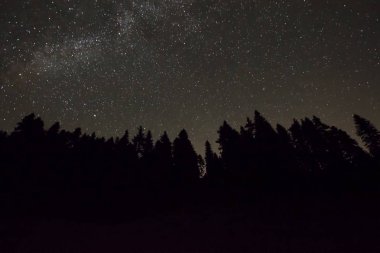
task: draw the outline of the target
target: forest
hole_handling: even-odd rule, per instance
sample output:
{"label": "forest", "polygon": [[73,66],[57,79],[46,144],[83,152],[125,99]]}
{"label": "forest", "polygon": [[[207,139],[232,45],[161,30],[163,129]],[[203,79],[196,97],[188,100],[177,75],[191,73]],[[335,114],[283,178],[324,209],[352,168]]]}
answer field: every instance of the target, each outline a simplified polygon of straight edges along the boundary
{"label": "forest", "polygon": [[217,150],[213,151],[210,143],[206,140],[204,154],[200,155],[196,153],[186,131],[182,130],[172,142],[166,132],[155,142],[149,130],[139,127],[136,135],[130,138],[127,130],[121,138],[107,139],[84,133],[78,128],[71,132],[62,130],[58,122],[45,130],[43,120],[34,114],[25,116],[11,133],[0,132],[0,251],[5,252],[38,252],[49,247],[54,252],[82,250],[86,252],[121,252],[124,248],[131,252],[363,252],[378,252],[375,240],[379,225],[380,167],[380,133],[370,121],[355,114],[353,118],[360,144],[343,130],[326,124],[316,117],[295,120],[288,130],[279,124],[275,128],[256,110],[253,119],[247,118],[246,123],[237,130],[225,122],[218,128]]}
{"label": "forest", "polygon": [[353,120],[364,147],[342,130],[325,124],[317,117],[295,120],[288,130],[279,124],[274,128],[259,112],[255,111],[253,121],[248,117],[246,123],[237,130],[233,128],[225,121],[218,130],[218,151],[213,151],[209,142],[205,142],[205,152],[203,156],[196,153],[186,131],[182,130],[172,143],[165,131],[155,143],[150,131],[140,126],[136,135],[130,138],[127,130],[121,138],[107,139],[83,133],[79,127],[72,132],[62,130],[58,122],[45,130],[43,120],[34,114],[30,114],[22,119],[11,133],[0,132],[0,190],[4,200],[5,210],[25,210],[42,212],[41,210],[72,212],[84,211],[87,215],[103,209],[122,210],[139,213],[147,211],[166,209],[174,206],[213,201],[220,202],[229,199],[249,202],[250,194],[263,195],[271,193],[291,195],[339,192],[350,194],[356,192],[378,192],[380,183],[380,133],[370,121],[355,114]]}

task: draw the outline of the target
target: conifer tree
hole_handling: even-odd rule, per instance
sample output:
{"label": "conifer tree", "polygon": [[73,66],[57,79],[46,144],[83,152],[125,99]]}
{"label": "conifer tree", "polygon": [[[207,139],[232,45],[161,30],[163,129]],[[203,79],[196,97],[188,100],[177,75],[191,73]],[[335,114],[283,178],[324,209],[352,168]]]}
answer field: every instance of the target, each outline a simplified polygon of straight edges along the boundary
{"label": "conifer tree", "polygon": [[182,130],[174,141],[173,146],[173,156],[174,172],[177,179],[179,183],[184,185],[193,184],[199,180],[200,174],[198,166],[198,157],[189,139],[186,131]]}
{"label": "conifer tree", "polygon": [[223,169],[218,166],[218,157],[212,150],[211,145],[208,140],[207,142],[206,140],[205,147],[205,161],[206,173],[206,177],[210,180],[214,180],[220,177]]}
{"label": "conifer tree", "polygon": [[371,155],[376,158],[376,160],[380,161],[380,133],[378,129],[368,120],[358,115],[354,115],[354,120],[356,128],[356,132],[357,134],[362,140],[364,144],[368,149]]}

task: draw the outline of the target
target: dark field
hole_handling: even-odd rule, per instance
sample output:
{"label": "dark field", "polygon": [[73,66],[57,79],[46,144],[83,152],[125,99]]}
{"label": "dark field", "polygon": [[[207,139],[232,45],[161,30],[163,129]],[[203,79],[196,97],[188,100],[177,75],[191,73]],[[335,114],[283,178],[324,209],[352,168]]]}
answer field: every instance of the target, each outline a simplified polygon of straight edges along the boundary
{"label": "dark field", "polygon": [[95,213],[91,218],[59,216],[46,218],[45,214],[23,215],[3,215],[0,230],[1,241],[0,251],[5,253],[12,252],[151,252],[342,252],[380,252],[380,247],[377,242],[380,225],[378,196],[365,194],[354,196],[310,196],[310,198],[282,196],[253,197],[252,202],[248,204],[228,203],[196,203],[192,206],[177,206],[171,210],[154,213],[147,212],[130,219],[128,211],[123,215],[120,208],[128,209],[128,207],[119,207],[112,216],[112,210]]}

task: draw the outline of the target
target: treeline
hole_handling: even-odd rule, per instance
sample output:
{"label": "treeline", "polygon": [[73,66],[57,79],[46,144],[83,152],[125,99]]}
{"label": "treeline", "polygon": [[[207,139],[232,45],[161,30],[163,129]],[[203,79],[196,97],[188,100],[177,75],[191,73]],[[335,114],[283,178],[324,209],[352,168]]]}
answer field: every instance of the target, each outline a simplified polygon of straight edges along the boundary
{"label": "treeline", "polygon": [[252,121],[249,117],[246,123],[237,130],[233,128],[225,121],[218,131],[219,152],[212,151],[209,141],[205,145],[205,153],[203,157],[196,153],[184,129],[171,143],[166,131],[155,143],[150,132],[140,126],[136,135],[130,138],[127,130],[121,138],[106,139],[84,133],[78,128],[72,132],[61,129],[58,122],[46,130],[42,119],[31,114],[22,119],[11,134],[0,131],[0,193],[14,200],[27,200],[66,203],[77,202],[90,204],[100,201],[124,201],[132,203],[142,202],[149,203],[167,201],[174,199],[183,199],[195,192],[219,189],[245,192],[278,191],[282,192],[314,190],[331,191],[378,190],[380,183],[380,133],[369,121],[357,115],[353,119],[359,136],[367,149],[363,149],[355,140],[342,130],[325,124],[317,117],[295,120],[289,130],[278,124],[275,129],[257,110]]}

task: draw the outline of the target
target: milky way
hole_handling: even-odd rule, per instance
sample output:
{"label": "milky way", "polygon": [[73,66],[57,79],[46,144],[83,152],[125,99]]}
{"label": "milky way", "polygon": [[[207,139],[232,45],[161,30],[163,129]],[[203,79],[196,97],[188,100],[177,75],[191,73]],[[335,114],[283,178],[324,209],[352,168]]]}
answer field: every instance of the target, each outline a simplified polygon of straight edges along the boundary
{"label": "milky way", "polygon": [[288,1],[253,0],[190,0],[92,1],[66,0],[46,1],[36,0],[25,1],[3,0],[0,4],[0,129],[11,130],[24,115],[34,112],[44,118],[47,128],[55,121],[60,121],[67,130],[81,125],[84,132],[94,132],[103,136],[119,136],[127,129],[134,130],[140,125],[152,130],[156,138],[166,129],[172,138],[183,128],[187,129],[198,151],[202,150],[203,142],[207,139],[215,141],[217,128],[225,119],[237,128],[257,109],[273,123],[281,123],[288,127],[293,118],[315,115],[319,116],[327,123],[343,128],[353,134],[352,113],[362,114],[380,127],[380,19],[380,4],[377,0],[357,1],[300,0]]}

